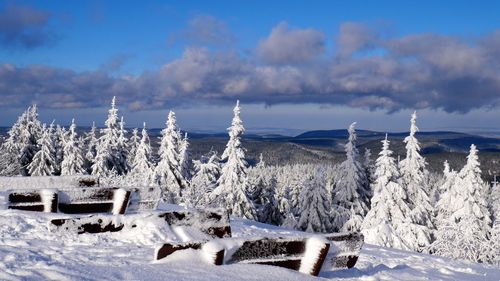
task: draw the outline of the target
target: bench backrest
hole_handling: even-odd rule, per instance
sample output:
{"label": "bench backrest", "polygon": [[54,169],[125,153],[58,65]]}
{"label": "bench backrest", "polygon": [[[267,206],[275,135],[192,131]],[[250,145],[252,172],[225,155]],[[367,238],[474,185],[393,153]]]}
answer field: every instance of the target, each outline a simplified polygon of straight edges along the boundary
{"label": "bench backrest", "polygon": [[90,213],[104,213],[123,214],[126,212],[134,212],[144,210],[152,210],[156,209],[160,196],[160,192],[159,188],[149,187],[126,188],[108,187],[61,187],[63,188],[45,189],[31,189],[11,190],[7,191],[8,195],[8,208],[21,210],[51,212],[58,212],[71,214]]}

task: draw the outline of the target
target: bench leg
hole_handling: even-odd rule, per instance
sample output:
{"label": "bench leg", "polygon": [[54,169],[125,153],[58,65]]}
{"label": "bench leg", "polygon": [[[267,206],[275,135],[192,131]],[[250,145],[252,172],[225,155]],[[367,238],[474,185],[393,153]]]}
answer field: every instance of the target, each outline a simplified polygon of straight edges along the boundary
{"label": "bench leg", "polygon": [[131,192],[121,188],[116,190],[115,191],[113,197],[113,209],[112,211],[113,215],[124,214],[125,214],[129,201]]}
{"label": "bench leg", "polygon": [[57,190],[53,190],[45,189],[40,191],[40,194],[43,205],[43,212],[49,212],[56,213],[58,209],[58,194]]}

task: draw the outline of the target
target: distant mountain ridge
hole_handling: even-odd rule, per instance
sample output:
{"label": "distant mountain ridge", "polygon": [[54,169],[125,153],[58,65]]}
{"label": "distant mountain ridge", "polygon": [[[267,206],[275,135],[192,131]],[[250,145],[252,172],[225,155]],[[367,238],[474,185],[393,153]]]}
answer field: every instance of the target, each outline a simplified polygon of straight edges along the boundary
{"label": "distant mountain ridge", "polygon": [[[471,144],[474,143],[480,151],[495,152],[500,152],[500,138],[481,136],[467,133],[448,131],[424,131],[417,133],[417,137],[420,141],[422,145],[422,151],[424,154],[446,152],[467,152]],[[343,145],[348,137],[348,133],[346,129],[336,129],[332,130],[315,130],[304,132],[295,136],[288,136],[267,132],[263,134],[251,133],[244,134],[244,139],[254,141],[272,142],[277,143],[284,142],[310,146],[325,147],[329,147],[335,151],[343,151]],[[369,148],[373,150],[380,146],[379,141],[385,137],[386,132],[359,129],[356,130],[359,146]],[[192,140],[203,140],[205,139],[224,140],[228,138],[227,132],[188,132],[188,138]],[[399,147],[402,141],[410,132],[387,132],[388,138],[394,140]],[[149,131],[150,136],[154,138],[159,137],[162,129],[158,128],[151,128]],[[0,135],[5,136],[10,127],[0,127]],[[78,133],[81,134],[91,128],[86,127],[78,127]],[[131,133],[132,129],[127,127],[128,132]]]}

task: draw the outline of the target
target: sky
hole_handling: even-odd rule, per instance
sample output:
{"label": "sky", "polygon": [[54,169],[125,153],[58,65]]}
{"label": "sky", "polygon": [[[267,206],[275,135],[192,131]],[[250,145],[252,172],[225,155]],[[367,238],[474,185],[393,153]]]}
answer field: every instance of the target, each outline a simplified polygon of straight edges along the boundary
{"label": "sky", "polygon": [[241,101],[243,122],[250,130],[291,131],[346,128],[353,120],[363,129],[394,131],[407,130],[410,112],[418,111],[420,130],[500,131],[500,22],[498,1],[184,1],[49,1],[0,1],[0,126],[9,126],[26,107],[37,103],[42,121],[68,124],[73,117],[80,126],[89,126],[93,120],[102,127],[112,97],[116,96],[118,107],[128,127],[141,126],[144,120],[151,127],[163,127],[168,110],[176,111],[179,124],[184,130],[221,131],[229,126],[234,102]]}

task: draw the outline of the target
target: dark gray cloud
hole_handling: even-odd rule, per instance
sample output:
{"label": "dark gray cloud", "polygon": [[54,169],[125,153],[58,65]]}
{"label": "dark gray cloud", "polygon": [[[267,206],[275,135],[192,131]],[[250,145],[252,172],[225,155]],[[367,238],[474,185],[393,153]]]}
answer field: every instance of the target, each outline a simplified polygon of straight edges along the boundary
{"label": "dark gray cloud", "polygon": [[325,49],[325,36],[323,33],[313,29],[290,29],[286,22],[282,22],[273,28],[269,36],[261,41],[257,49],[257,53],[265,62],[275,64],[298,64],[308,62],[322,54]]}
{"label": "dark gray cloud", "polygon": [[180,31],[169,35],[168,42],[170,44],[174,44],[178,42],[187,43],[194,45],[224,45],[232,43],[235,39],[235,37],[230,30],[225,22],[210,15],[197,15],[188,20],[187,27]]}
{"label": "dark gray cloud", "polygon": [[378,44],[379,38],[377,31],[371,28],[364,24],[353,22],[348,22],[341,24],[339,32],[336,42],[336,46],[338,55],[342,57],[349,57],[354,53],[360,51],[367,50],[373,48]]}
{"label": "dark gray cloud", "polygon": [[[289,55],[264,63],[251,56],[244,56],[235,51],[212,51],[199,47],[186,48],[183,56],[164,65],[160,69],[135,76],[114,76],[100,70],[92,72],[76,72],[44,66],[17,67],[10,65],[0,66],[0,107],[22,107],[33,102],[52,108],[77,108],[107,106],[112,96],[116,95],[121,105],[135,110],[164,108],[179,105],[189,106],[195,103],[232,103],[237,98],[244,102],[273,104],[286,103],[306,103],[335,104],[368,109],[384,109],[390,112],[405,109],[440,109],[450,112],[466,112],[473,109],[498,107],[500,103],[500,31],[471,40],[458,37],[433,34],[423,34],[383,39],[370,32],[358,32],[355,38],[340,43],[343,47],[330,57],[320,56],[318,50],[307,56],[297,51],[300,60]],[[365,46],[382,51],[367,54]],[[289,28],[284,28],[284,34],[290,34]],[[304,37],[293,35],[296,41]],[[365,27],[355,27],[361,30]]]}
{"label": "dark gray cloud", "polygon": [[20,48],[18,47],[29,49],[52,43],[58,38],[48,24],[52,16],[49,12],[41,11],[29,6],[24,6],[11,4],[7,4],[0,12],[0,44],[5,47]]}

